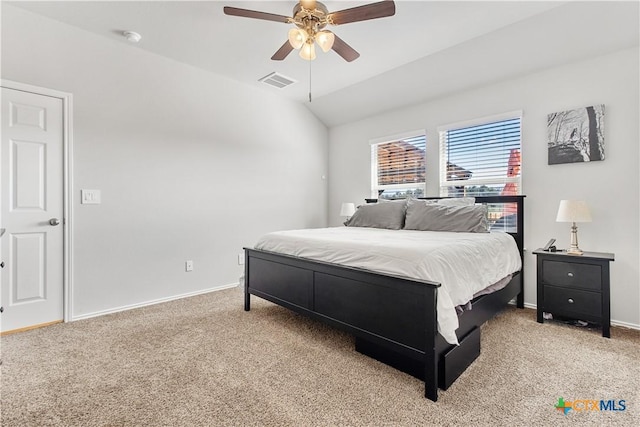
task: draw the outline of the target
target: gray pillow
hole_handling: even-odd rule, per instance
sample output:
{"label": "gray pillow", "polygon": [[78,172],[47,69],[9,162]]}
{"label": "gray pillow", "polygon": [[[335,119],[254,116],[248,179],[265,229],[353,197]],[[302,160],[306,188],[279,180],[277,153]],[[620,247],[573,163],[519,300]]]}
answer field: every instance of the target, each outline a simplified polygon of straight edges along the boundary
{"label": "gray pillow", "polygon": [[403,228],[404,224],[405,213],[407,206],[406,200],[401,202],[367,204],[359,206],[353,216],[343,224],[349,227],[367,227],[399,230]]}
{"label": "gray pillow", "polygon": [[408,203],[406,202],[410,199],[405,198],[401,199],[389,199],[379,198],[381,199],[377,199],[378,203]]}
{"label": "gray pillow", "polygon": [[475,205],[475,197],[460,197],[458,198],[450,198],[428,199],[423,199],[413,198],[407,199],[409,204],[415,201],[419,201],[432,204],[436,203],[445,206],[471,206]]}
{"label": "gray pillow", "polygon": [[459,198],[450,198],[438,199],[436,203],[446,206],[471,206],[475,205],[475,197],[463,197]]}
{"label": "gray pillow", "polygon": [[472,232],[489,232],[489,224],[487,218],[487,205],[461,206],[444,206],[440,204],[426,203],[422,203],[419,201],[414,201],[409,204],[406,212],[405,229],[410,230],[433,231]]}

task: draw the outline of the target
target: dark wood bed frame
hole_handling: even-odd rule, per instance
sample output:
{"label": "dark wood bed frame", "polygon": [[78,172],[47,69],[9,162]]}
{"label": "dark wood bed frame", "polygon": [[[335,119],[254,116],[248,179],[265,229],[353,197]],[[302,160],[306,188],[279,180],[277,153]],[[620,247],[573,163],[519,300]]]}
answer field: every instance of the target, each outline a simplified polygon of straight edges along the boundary
{"label": "dark wood bed frame", "polygon": [[[472,309],[464,311],[458,318],[460,325],[456,332],[460,346],[448,344],[437,330],[437,314],[436,303],[438,283],[382,274],[356,268],[253,249],[245,248],[245,276],[244,309],[250,311],[250,295],[254,295],[348,332],[354,335],[356,350],[425,381],[425,397],[437,402],[438,387],[446,390],[480,354],[480,326],[500,311],[515,297],[518,308],[524,307],[523,270],[515,274],[507,286],[496,292],[472,300]],[[476,202],[494,204],[517,203],[517,229],[512,233],[523,259],[524,196],[488,196],[476,198]]]}

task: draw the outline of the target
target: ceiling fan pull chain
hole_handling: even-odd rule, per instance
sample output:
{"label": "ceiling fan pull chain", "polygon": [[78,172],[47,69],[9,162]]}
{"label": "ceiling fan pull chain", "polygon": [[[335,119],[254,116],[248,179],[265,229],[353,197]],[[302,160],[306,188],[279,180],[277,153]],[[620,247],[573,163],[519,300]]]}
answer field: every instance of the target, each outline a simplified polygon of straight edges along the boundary
{"label": "ceiling fan pull chain", "polygon": [[312,102],[311,87],[311,60],[307,61],[309,62],[309,100],[310,104]]}

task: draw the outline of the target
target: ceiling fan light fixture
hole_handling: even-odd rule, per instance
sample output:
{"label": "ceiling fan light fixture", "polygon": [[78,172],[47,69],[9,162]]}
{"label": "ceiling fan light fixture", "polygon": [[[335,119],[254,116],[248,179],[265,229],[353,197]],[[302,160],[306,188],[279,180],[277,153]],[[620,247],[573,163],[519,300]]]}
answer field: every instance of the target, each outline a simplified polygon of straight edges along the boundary
{"label": "ceiling fan light fixture", "polygon": [[334,33],[324,30],[326,31],[321,31],[316,34],[315,40],[322,50],[325,53],[329,51],[333,46],[335,39]]}
{"label": "ceiling fan light fixture", "polygon": [[288,37],[289,42],[294,49],[299,49],[305,44],[307,37],[307,33],[302,30],[298,28],[293,28],[289,30]]}
{"label": "ceiling fan light fixture", "polygon": [[314,10],[316,7],[316,0],[301,0],[300,3],[303,8],[307,10]]}
{"label": "ceiling fan light fixture", "polygon": [[303,59],[307,60],[308,61],[314,60],[316,58],[315,49],[315,45],[312,43],[304,43],[304,45],[300,50],[299,56]]}

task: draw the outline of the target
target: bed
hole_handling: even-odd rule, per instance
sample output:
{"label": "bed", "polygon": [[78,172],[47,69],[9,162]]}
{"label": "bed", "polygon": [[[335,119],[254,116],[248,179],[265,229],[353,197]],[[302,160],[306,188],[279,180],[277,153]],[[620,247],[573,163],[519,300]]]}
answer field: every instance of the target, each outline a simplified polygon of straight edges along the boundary
{"label": "bed", "polygon": [[[458,325],[453,338],[438,331],[445,288],[438,281],[413,278],[391,271],[381,272],[373,269],[347,265],[336,259],[330,262],[263,249],[245,248],[245,273],[244,310],[250,311],[250,297],[254,295],[351,333],[355,338],[355,347],[357,351],[419,378],[425,381],[425,397],[437,402],[438,388],[446,390],[480,354],[480,326],[497,313],[515,298],[517,307],[523,308],[523,267],[505,280],[506,285],[497,291],[471,299],[471,309],[463,311],[457,318]],[[501,230],[512,236],[522,265],[523,249],[524,196],[489,196],[476,198],[476,203],[513,206],[515,212],[508,228]]]}

